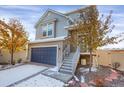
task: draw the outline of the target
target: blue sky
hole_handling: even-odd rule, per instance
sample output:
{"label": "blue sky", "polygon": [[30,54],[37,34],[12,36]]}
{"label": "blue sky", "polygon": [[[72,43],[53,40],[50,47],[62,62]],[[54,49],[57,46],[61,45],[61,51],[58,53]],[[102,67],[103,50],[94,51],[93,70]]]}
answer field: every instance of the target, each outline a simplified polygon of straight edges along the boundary
{"label": "blue sky", "polygon": [[[14,18],[19,18],[23,24],[26,30],[29,34],[29,38],[30,40],[34,40],[35,36],[35,31],[34,26],[35,24],[42,15],[48,8],[56,10],[63,13],[83,7],[82,5],[55,5],[47,6],[49,5],[33,6],[29,6],[31,5],[26,6],[22,5],[24,6],[2,6],[1,4],[0,9],[0,19],[4,19],[3,18],[7,20],[10,18],[16,17]],[[110,35],[114,35],[117,34],[121,32],[124,32],[124,6],[120,6],[116,5],[115,6],[109,5],[111,6],[104,5],[106,6],[101,5],[103,6],[98,6],[98,8],[100,12],[100,13],[105,15],[109,14],[109,11],[112,10],[113,10],[113,16],[112,14],[113,23],[115,26],[115,27],[112,34]],[[114,45],[110,45],[103,47],[106,48],[124,48],[124,42],[121,42],[121,43]]]}

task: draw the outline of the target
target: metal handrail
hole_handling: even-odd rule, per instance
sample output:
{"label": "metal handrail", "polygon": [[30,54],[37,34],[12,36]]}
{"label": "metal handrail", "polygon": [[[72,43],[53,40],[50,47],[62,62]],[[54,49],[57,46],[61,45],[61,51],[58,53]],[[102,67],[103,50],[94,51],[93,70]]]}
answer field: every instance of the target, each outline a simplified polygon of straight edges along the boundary
{"label": "metal handrail", "polygon": [[[67,46],[63,48],[63,57],[62,62],[66,56],[66,52],[68,51],[70,53],[68,50],[69,50],[68,47],[69,46]],[[58,71],[60,69],[63,64],[63,63],[59,66]]]}
{"label": "metal handrail", "polygon": [[[71,59],[73,66],[72,71],[72,75],[74,75],[79,59],[80,55],[80,49],[81,48],[77,47],[76,51],[73,56],[72,61]],[[62,65],[61,63],[61,65],[60,68]]]}
{"label": "metal handrail", "polygon": [[80,48],[78,46],[77,49],[73,57],[72,62],[74,62],[73,65],[73,70],[72,74],[74,75],[77,65],[79,60],[80,54]]}
{"label": "metal handrail", "polygon": [[66,46],[63,51],[63,59],[65,57],[67,52],[68,52],[68,55],[70,53],[68,47],[69,46]]}

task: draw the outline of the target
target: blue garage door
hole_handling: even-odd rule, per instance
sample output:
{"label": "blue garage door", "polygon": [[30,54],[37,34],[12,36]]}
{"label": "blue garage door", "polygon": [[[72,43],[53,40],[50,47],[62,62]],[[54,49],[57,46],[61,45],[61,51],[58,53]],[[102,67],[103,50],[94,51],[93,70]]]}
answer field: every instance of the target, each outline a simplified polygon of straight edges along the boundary
{"label": "blue garage door", "polygon": [[32,48],[31,51],[31,60],[32,62],[36,62],[46,64],[52,65],[56,65],[56,54],[57,48],[55,47],[41,47],[37,48]]}

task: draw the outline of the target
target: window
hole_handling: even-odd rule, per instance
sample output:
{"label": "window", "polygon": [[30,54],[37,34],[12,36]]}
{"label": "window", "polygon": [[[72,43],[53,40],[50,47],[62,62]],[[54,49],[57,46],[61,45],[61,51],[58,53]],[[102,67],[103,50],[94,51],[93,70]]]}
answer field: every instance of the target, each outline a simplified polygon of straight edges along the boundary
{"label": "window", "polygon": [[42,27],[43,35],[44,36],[52,36],[53,35],[53,31],[54,25],[53,23],[48,23],[50,24],[47,24]]}
{"label": "window", "polygon": [[43,32],[43,36],[46,36],[46,32],[44,30]]}
{"label": "window", "polygon": [[46,36],[47,35],[46,31],[47,33],[47,29],[46,24],[45,27],[44,25],[42,29],[43,31],[43,36]]}
{"label": "window", "polygon": [[48,36],[52,35],[53,28],[53,24],[48,24]]}

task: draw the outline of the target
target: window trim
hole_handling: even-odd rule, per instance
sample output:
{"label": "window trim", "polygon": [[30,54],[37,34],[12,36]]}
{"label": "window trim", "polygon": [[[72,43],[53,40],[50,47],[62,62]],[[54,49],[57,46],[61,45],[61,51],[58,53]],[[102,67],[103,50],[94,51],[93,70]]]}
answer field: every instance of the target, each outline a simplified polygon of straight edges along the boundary
{"label": "window trim", "polygon": [[[42,31],[42,34],[43,38],[50,37],[54,36],[54,27],[55,23],[54,22],[50,22],[45,24],[42,26],[46,26],[46,36],[43,36],[43,32],[45,31]],[[52,24],[53,25],[52,30],[52,34],[50,35],[48,35],[48,28],[49,24]]]}

